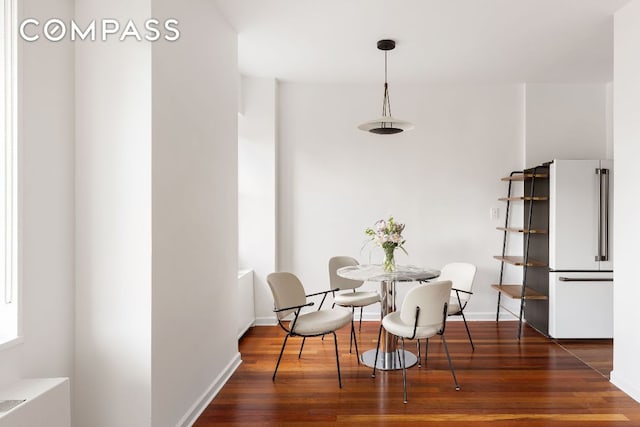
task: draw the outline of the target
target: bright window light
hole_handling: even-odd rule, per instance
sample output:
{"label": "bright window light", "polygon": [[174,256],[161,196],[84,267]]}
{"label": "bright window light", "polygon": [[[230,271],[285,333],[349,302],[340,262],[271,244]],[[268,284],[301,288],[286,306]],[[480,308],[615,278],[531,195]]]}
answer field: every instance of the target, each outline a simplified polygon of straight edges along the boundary
{"label": "bright window light", "polygon": [[0,19],[3,24],[0,33],[0,96],[0,164],[0,345],[17,338],[18,332],[17,248],[17,181],[16,177],[17,151],[15,130],[16,126],[16,101],[15,97],[16,89],[16,44],[15,31],[16,13],[15,0],[3,0],[0,12]]}

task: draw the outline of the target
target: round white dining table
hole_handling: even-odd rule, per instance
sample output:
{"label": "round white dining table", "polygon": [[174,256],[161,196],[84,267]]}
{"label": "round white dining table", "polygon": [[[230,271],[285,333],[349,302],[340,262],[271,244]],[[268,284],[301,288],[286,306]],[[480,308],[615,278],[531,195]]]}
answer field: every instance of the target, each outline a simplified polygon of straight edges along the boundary
{"label": "round white dining table", "polygon": [[[342,267],[337,270],[337,275],[351,280],[380,282],[381,310],[381,319],[389,313],[396,311],[396,282],[411,282],[434,279],[440,275],[440,271],[432,269],[418,267],[410,265],[398,265],[395,272],[385,272],[382,265],[373,264]],[[401,359],[397,350],[397,337],[383,330],[380,339],[380,350],[376,361],[376,348],[368,350],[361,354],[361,362],[367,366],[381,370],[394,370],[402,368]],[[417,363],[417,357],[409,351],[405,351],[405,362],[408,368]]]}

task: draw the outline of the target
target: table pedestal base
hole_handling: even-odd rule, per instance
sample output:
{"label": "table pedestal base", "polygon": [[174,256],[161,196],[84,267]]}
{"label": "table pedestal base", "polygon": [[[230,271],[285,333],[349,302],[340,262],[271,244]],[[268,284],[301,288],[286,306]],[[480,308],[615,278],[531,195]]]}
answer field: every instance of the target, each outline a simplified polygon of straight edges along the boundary
{"label": "table pedestal base", "polygon": [[[402,360],[400,356],[400,350],[397,352],[386,352],[380,351],[378,354],[378,359],[375,361],[376,351],[377,350],[373,349],[362,353],[360,357],[363,364],[369,367],[373,368],[375,364],[377,370],[397,370],[402,369]],[[407,368],[411,367],[417,363],[417,357],[412,353],[405,350],[405,360]]]}

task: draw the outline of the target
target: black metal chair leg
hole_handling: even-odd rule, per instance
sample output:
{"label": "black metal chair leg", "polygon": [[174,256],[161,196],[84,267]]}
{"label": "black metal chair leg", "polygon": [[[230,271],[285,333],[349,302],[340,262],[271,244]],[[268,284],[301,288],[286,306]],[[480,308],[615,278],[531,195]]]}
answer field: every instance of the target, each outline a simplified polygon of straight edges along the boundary
{"label": "black metal chair leg", "polygon": [[360,313],[359,326],[359,330],[361,333],[362,322],[363,312],[363,308],[361,305],[360,309]]}
{"label": "black metal chair leg", "polygon": [[356,335],[354,324],[352,319],[351,326],[351,334],[353,341],[355,345],[357,360],[358,360],[358,364],[360,364],[359,353]]}
{"label": "black metal chair leg", "polygon": [[300,349],[298,358],[301,358],[302,351],[305,343],[306,337],[303,337],[302,343]]}
{"label": "black metal chair leg", "polygon": [[354,331],[353,333],[354,328],[353,323],[353,319],[352,317],[351,323],[350,340],[349,352],[351,355],[352,351],[352,346],[354,335]]}
{"label": "black metal chair leg", "polygon": [[425,352],[424,359],[425,365],[427,364],[428,350],[429,341],[428,337],[425,341]]}
{"label": "black metal chair leg", "polygon": [[418,354],[417,359],[418,363],[418,367],[422,367],[421,350],[420,344],[420,340],[418,338],[417,343],[417,352]]}
{"label": "black metal chair leg", "polygon": [[337,343],[337,337],[335,332],[332,332],[332,333],[334,337],[334,341],[336,357],[337,367],[338,377],[339,383],[339,387],[342,388],[341,377],[340,367],[339,360],[338,348]]}
{"label": "black metal chair leg", "polygon": [[372,375],[373,378],[375,378],[376,366],[378,358],[379,352],[380,341],[382,329],[382,325],[380,325],[379,329],[379,333],[378,335],[376,351],[375,355],[374,364]]}
{"label": "black metal chair leg", "polygon": [[404,400],[405,405],[408,401],[407,397],[406,376],[406,369],[405,352],[404,337],[401,337],[402,346],[402,350],[401,354],[402,358],[402,366],[403,378]]}
{"label": "black metal chair leg", "polygon": [[[351,355],[352,349],[352,345],[355,335],[352,333],[350,336],[350,341],[349,352]],[[355,309],[355,307],[352,307],[352,316],[351,320],[352,326],[352,332],[353,330],[353,320]]]}
{"label": "black metal chair leg", "polygon": [[498,292],[497,306],[496,313],[496,322],[500,321],[499,320],[500,307],[501,299],[501,292]]}
{"label": "black metal chair leg", "polygon": [[287,334],[284,339],[280,354],[278,358],[277,363],[275,368],[274,373],[272,377],[272,381],[275,381],[276,376],[279,365],[288,339],[289,335]]}
{"label": "black metal chair leg", "polygon": [[445,350],[454,381],[456,386],[456,390],[460,390],[460,387],[457,380],[452,362],[448,349],[448,347],[444,335],[441,336]]}
{"label": "black metal chair leg", "polygon": [[461,313],[464,323],[469,340],[472,348],[472,351],[475,351],[475,347],[473,342],[472,339],[469,328],[467,323],[466,318],[464,314],[464,311],[461,311]]}

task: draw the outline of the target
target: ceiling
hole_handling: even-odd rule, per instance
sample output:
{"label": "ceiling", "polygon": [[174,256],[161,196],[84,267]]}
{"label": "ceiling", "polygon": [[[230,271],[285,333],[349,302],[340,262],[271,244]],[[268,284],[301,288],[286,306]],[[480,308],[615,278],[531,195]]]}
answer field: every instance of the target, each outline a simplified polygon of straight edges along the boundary
{"label": "ceiling", "polygon": [[381,82],[384,77],[384,54],[376,48],[376,41],[383,38],[395,39],[397,48],[389,53],[389,81],[437,83],[599,83],[612,81],[613,14],[630,0],[216,0],[221,11],[238,33],[240,72],[245,75],[277,78],[282,81],[323,82]]}

